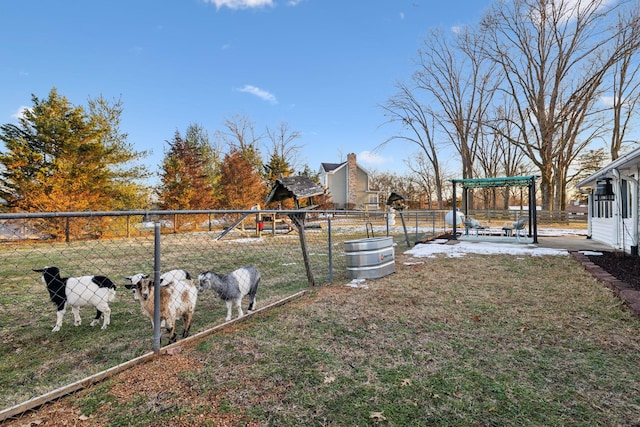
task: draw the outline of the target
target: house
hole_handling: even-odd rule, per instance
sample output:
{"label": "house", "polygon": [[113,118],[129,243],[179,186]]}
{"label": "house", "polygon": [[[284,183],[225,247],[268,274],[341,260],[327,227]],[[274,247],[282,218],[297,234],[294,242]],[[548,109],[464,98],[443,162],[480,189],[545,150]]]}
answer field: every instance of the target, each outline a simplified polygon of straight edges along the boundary
{"label": "house", "polygon": [[587,237],[605,243],[618,250],[622,250],[637,256],[639,235],[639,202],[638,179],[640,175],[640,148],[627,153],[575,185],[583,193],[588,194],[588,224]]}
{"label": "house", "polygon": [[370,190],[369,184],[369,173],[357,163],[355,154],[351,153],[347,155],[347,161],[340,163],[322,163],[320,168],[319,177],[321,185],[326,188],[335,209],[350,209],[373,210],[379,209],[378,196],[378,192]]}

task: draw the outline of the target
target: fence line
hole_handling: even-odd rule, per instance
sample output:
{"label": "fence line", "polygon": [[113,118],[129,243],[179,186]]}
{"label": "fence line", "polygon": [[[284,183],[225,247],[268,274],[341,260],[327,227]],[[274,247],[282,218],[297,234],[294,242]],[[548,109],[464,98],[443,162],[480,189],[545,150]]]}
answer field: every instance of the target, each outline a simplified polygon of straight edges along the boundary
{"label": "fence line", "polygon": [[[197,210],[179,211],[145,211],[0,214],[0,327],[0,388],[6,391],[0,398],[0,409],[14,405],[138,357],[153,349],[154,335],[149,320],[141,314],[140,304],[124,286],[126,277],[139,273],[152,275],[177,268],[186,270],[194,276],[205,270],[226,273],[252,264],[259,270],[262,278],[257,295],[258,308],[309,288],[308,267],[316,284],[349,281],[344,245],[346,241],[372,237],[391,236],[398,251],[440,234],[450,228],[444,221],[447,211],[375,211]],[[117,286],[115,300],[110,302],[111,322],[106,329],[90,328],[89,312],[92,319],[96,309],[81,310],[82,324],[74,328],[70,313],[65,315],[60,332],[51,332],[56,320],[56,308],[41,280],[42,275],[33,271],[46,266],[59,266],[63,277],[97,275],[109,277]],[[201,292],[198,296],[191,332],[195,334],[224,323],[226,308],[214,292]],[[300,231],[290,218],[296,215],[303,215],[306,258],[301,244]],[[491,215],[491,221],[500,221],[498,212],[474,211],[470,215]],[[156,242],[160,250],[156,256]]]}
{"label": "fence line", "polygon": [[[0,409],[15,405],[141,356],[154,348],[154,336],[150,321],[141,314],[140,304],[124,286],[126,277],[139,273],[151,274],[176,268],[185,269],[194,276],[205,269],[225,273],[247,265],[255,265],[263,277],[257,295],[257,308],[268,305],[308,288],[309,283],[298,231],[288,216],[301,211],[212,211],[148,211],[0,214],[0,284],[3,288],[0,298],[0,387],[6,391],[0,398]],[[390,235],[400,247],[406,247],[405,234],[398,215],[376,212],[325,211],[304,213],[305,221],[303,232],[306,241],[308,261],[315,283],[349,281],[343,242],[366,237]],[[80,310],[81,326],[74,327],[71,313],[65,314],[60,331],[52,333],[57,311],[41,279],[43,275],[32,270],[57,265],[63,278],[93,275],[106,276],[116,284],[116,299],[110,302],[111,322],[105,330],[88,326],[95,313],[94,308]],[[205,291],[198,295],[191,333],[196,334],[224,323],[226,308],[214,292]],[[444,212],[403,213],[411,243],[440,233]],[[155,228],[159,228],[159,256],[155,254]],[[231,227],[243,215],[244,220]]]}

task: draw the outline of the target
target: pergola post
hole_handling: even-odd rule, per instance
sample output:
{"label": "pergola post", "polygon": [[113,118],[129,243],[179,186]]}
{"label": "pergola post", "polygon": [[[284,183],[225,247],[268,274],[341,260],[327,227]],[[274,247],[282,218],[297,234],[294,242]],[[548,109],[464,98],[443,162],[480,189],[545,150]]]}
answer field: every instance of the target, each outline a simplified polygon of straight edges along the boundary
{"label": "pergola post", "polygon": [[[457,208],[456,187],[456,183],[454,179],[453,181],[453,188],[452,209],[452,218],[453,232],[453,236],[452,240],[457,240],[457,229],[456,225],[457,221],[456,208]],[[446,220],[445,222],[445,228],[446,226]]]}

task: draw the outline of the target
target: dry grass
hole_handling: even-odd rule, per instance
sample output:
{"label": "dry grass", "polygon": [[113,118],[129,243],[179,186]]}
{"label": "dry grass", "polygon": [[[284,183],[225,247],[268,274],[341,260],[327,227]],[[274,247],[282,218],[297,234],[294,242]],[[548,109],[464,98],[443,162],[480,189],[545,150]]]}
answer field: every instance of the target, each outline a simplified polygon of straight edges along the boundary
{"label": "dry grass", "polygon": [[468,255],[463,258],[421,259],[422,265],[402,265],[406,257],[399,256],[397,273],[368,283],[368,289],[356,289],[338,285],[317,288],[301,300],[255,317],[183,351],[180,355],[162,357],[7,424],[24,425],[35,420],[42,426],[83,421],[81,425],[430,425],[447,426],[636,425],[640,422],[639,321],[622,307],[618,300],[570,257],[521,257]]}

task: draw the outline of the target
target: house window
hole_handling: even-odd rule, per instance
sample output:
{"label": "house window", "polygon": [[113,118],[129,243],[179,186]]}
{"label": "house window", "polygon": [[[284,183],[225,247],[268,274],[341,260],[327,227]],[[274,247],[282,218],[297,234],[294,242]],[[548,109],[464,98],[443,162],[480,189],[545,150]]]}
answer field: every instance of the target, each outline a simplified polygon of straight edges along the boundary
{"label": "house window", "polygon": [[628,181],[623,179],[620,183],[620,192],[621,196],[620,205],[621,214],[622,218],[629,218],[631,214],[629,207],[630,207],[629,201],[632,200],[631,193],[631,187],[628,183]]}
{"label": "house window", "polygon": [[593,209],[592,213],[592,217],[597,218],[611,218],[613,212],[612,207],[613,209],[613,201],[608,200],[604,200],[600,201],[594,200],[592,208]]}
{"label": "house window", "polygon": [[369,202],[367,202],[371,205],[378,205],[378,195],[376,194],[370,194],[369,197]]}

